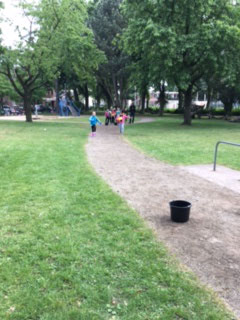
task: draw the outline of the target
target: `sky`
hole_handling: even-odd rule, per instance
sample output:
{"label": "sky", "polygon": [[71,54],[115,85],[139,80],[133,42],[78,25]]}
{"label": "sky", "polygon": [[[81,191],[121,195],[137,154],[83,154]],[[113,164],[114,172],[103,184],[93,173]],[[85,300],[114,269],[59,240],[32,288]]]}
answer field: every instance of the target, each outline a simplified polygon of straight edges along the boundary
{"label": "sky", "polygon": [[10,21],[6,21],[0,22],[0,26],[2,31],[2,34],[3,44],[7,46],[14,46],[14,43],[17,41],[18,37],[18,33],[15,29],[17,25],[22,29],[23,28],[28,26],[29,24],[27,18],[22,16],[21,10],[15,7],[15,5],[18,5],[20,1],[18,0],[2,0],[5,8],[1,11],[1,16],[4,20],[8,20]]}

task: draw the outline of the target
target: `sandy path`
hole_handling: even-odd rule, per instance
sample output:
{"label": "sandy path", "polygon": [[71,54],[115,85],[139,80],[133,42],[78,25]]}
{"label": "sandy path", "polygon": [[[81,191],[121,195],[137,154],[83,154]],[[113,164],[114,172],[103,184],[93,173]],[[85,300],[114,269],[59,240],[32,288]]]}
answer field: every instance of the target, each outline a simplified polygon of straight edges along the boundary
{"label": "sandy path", "polygon": [[[202,281],[212,287],[231,307],[240,318],[240,213],[239,194],[192,174],[181,168],[162,163],[145,155],[128,145],[119,135],[117,126],[103,126],[98,128],[97,138],[89,138],[89,142],[86,148],[89,160],[99,175],[134,208],[156,232],[158,239],[162,240],[179,258],[182,262],[194,271]],[[191,217],[188,223],[182,224],[172,223],[169,218],[169,200],[182,199],[190,201],[192,205]]]}

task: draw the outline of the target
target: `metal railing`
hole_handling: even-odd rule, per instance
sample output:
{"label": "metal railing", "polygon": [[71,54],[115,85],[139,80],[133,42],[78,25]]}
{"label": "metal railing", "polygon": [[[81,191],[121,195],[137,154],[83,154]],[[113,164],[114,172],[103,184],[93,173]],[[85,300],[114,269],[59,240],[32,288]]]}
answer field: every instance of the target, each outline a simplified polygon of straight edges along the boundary
{"label": "metal railing", "polygon": [[218,147],[220,144],[224,144],[229,145],[236,146],[240,147],[240,144],[233,143],[222,141],[218,141],[220,142],[217,142],[215,149],[214,164],[213,171],[216,171],[216,167],[217,157]]}

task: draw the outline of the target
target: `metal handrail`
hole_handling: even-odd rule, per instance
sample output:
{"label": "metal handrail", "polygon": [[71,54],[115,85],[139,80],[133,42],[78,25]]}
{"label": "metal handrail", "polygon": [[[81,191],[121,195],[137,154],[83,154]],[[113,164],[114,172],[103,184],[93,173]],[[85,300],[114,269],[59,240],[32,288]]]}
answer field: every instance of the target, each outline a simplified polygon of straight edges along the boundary
{"label": "metal handrail", "polygon": [[218,141],[215,148],[214,164],[213,171],[216,171],[216,167],[217,157],[218,148],[219,144],[223,144],[236,146],[240,147],[240,144],[233,143],[222,141]]}

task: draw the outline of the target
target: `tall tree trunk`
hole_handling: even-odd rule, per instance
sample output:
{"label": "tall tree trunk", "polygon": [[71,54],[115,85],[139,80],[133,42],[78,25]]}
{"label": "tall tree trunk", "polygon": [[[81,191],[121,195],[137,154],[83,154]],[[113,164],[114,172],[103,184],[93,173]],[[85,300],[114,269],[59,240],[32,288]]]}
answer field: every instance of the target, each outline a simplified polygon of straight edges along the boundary
{"label": "tall tree trunk", "polygon": [[233,107],[234,102],[236,98],[236,93],[235,88],[231,87],[233,88],[223,88],[220,93],[220,99],[224,105],[225,117],[226,120],[228,120],[231,115]]}
{"label": "tall tree trunk", "polygon": [[118,89],[118,82],[116,77],[115,76],[114,74],[112,77],[113,81],[114,91],[114,102],[116,106],[116,107],[120,108],[119,94]]}
{"label": "tall tree trunk", "polygon": [[73,90],[74,94],[74,98],[76,102],[80,102],[77,88],[74,88]]}
{"label": "tall tree trunk", "polygon": [[85,97],[85,110],[88,111],[89,109],[89,95],[88,84],[86,83],[84,87]]}
{"label": "tall tree trunk", "polygon": [[186,91],[184,93],[184,120],[183,125],[191,125],[192,122],[191,113],[192,95],[193,85],[190,85]]}
{"label": "tall tree trunk", "polygon": [[59,90],[59,82],[58,77],[55,82],[56,99],[56,111],[58,115],[59,113],[59,97],[60,99]]}
{"label": "tall tree trunk", "polygon": [[149,105],[150,97],[148,93],[147,97],[146,104],[147,111],[149,109]]}
{"label": "tall tree trunk", "polygon": [[24,105],[24,109],[26,117],[26,122],[32,122],[32,118],[31,101],[31,95],[27,90],[26,92],[25,90],[23,99]]}
{"label": "tall tree trunk", "polygon": [[109,96],[107,99],[108,110],[109,109],[112,107],[112,100]]}
{"label": "tall tree trunk", "polygon": [[145,105],[146,97],[146,93],[144,90],[141,95],[141,113],[144,114],[145,110]]}
{"label": "tall tree trunk", "polygon": [[207,92],[207,102],[206,109],[209,110],[210,109],[210,105],[212,97],[213,92],[212,88],[208,85]]}
{"label": "tall tree trunk", "polygon": [[159,116],[162,117],[163,115],[165,106],[167,102],[165,92],[165,86],[164,84],[160,84],[159,90],[160,89],[159,99],[160,107],[159,112]]}
{"label": "tall tree trunk", "polygon": [[233,105],[234,101],[231,99],[230,99],[227,101],[222,102],[224,103],[225,119],[228,120],[231,115],[233,107]]}
{"label": "tall tree trunk", "polygon": [[179,111],[183,111],[184,107],[183,109],[183,105],[184,99],[182,90],[179,88],[178,91],[179,92],[178,99],[179,103],[178,101],[178,109]]}
{"label": "tall tree trunk", "polygon": [[99,96],[97,96],[96,99],[96,105],[97,109],[100,108],[100,104],[101,100]]}
{"label": "tall tree trunk", "polygon": [[124,81],[122,77],[121,76],[120,83],[120,107],[122,108],[124,105],[124,83],[123,83]]}

